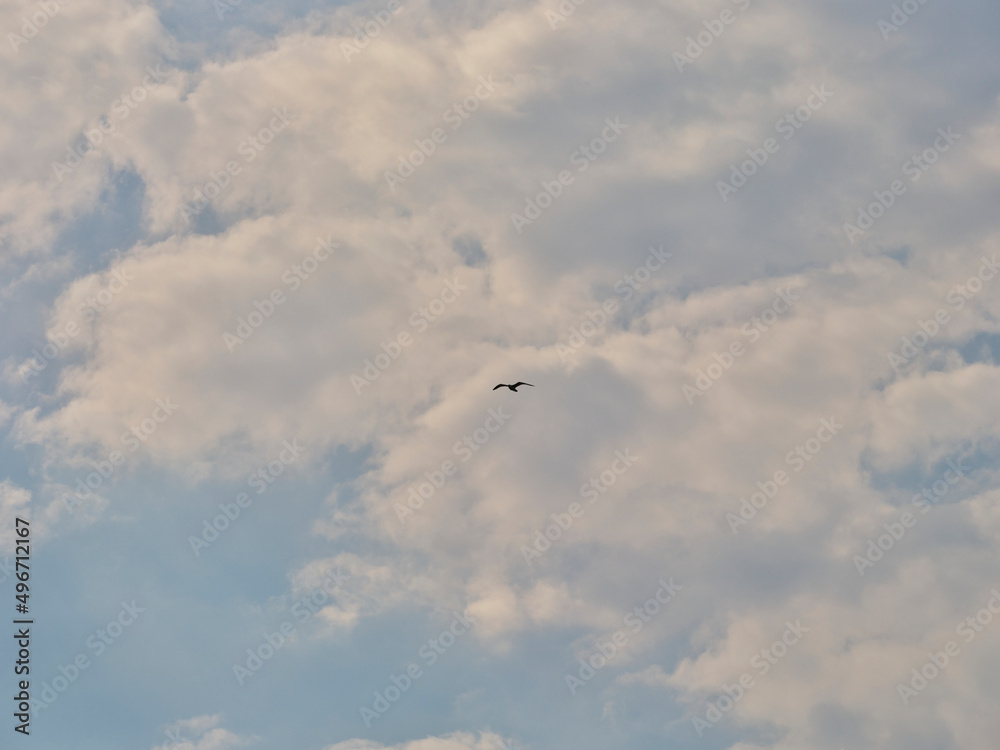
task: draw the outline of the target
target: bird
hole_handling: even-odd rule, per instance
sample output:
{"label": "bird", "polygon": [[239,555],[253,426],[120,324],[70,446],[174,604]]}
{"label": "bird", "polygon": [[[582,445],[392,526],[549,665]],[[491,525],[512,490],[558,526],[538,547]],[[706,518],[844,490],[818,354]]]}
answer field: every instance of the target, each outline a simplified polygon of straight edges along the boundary
{"label": "bird", "polygon": [[502,387],[507,387],[512,391],[516,393],[519,386],[524,385],[535,387],[531,384],[521,381],[512,385],[504,384],[499,384],[492,389],[494,391]]}

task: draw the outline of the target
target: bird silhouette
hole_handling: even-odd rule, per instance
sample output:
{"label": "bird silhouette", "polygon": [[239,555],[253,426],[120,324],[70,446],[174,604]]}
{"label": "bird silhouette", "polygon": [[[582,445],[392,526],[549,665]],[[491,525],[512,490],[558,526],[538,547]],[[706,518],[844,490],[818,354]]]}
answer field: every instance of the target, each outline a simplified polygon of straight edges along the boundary
{"label": "bird silhouette", "polygon": [[524,385],[535,387],[531,384],[520,381],[512,385],[504,384],[499,384],[492,389],[494,391],[502,387],[507,387],[512,391],[516,393],[519,386]]}

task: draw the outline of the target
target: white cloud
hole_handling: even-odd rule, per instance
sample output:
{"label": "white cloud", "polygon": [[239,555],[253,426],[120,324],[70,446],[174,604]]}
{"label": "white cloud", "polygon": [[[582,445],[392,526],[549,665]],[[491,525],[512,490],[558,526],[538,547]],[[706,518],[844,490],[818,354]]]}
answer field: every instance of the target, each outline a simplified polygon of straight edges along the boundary
{"label": "white cloud", "polygon": [[[768,748],[829,747],[838,710],[874,743],[873,727],[944,727],[966,747],[986,746],[975,653],[955,664],[923,713],[902,710],[893,687],[1000,573],[984,552],[998,535],[991,474],[984,469],[953,504],[943,505],[869,577],[859,578],[850,557],[896,512],[910,480],[966,448],[990,455],[995,444],[997,367],[963,353],[970,340],[997,335],[995,295],[978,296],[898,374],[886,358],[995,247],[996,103],[970,102],[920,66],[904,75],[838,9],[755,5],[681,75],[669,57],[707,18],[694,1],[668,8],[639,3],[584,4],[554,33],[540,4],[474,7],[444,17],[429,4],[411,4],[349,64],[339,47],[364,10],[322,12],[264,44],[172,72],[122,124],[122,132],[61,183],[42,169],[170,47],[155,14],[143,5],[67,11],[14,58],[11,107],[21,113],[4,137],[0,208],[11,217],[2,235],[18,255],[45,254],[72,217],[97,209],[111,169],[136,171],[145,185],[145,240],[63,287],[46,318],[50,334],[81,318],[81,306],[121,272],[134,278],[94,320],[83,321],[52,392],[0,412],[20,447],[41,445],[48,503],[62,486],[53,475],[122,448],[122,434],[166,397],[182,407],[143,444],[142,458],[189,481],[242,479],[292,438],[308,446],[301,472],[315,471],[336,447],[372,450],[360,476],[343,479],[311,526],[321,542],[360,544],[298,566],[291,579],[296,594],[318,586],[328,566],[343,566],[349,581],[322,613],[330,634],[350,633],[364,619],[407,607],[466,611],[482,647],[510,653],[529,634],[611,630],[658,578],[676,572],[686,588],[669,615],[652,623],[611,690],[669,688],[695,711],[797,616],[815,629],[733,712],[742,720],[790,729]],[[843,236],[843,226],[951,116],[966,137],[854,247]],[[819,83],[837,94],[729,203],[721,204],[714,184]],[[615,115],[630,128],[521,236],[509,218]],[[626,448],[639,458],[530,568],[521,552]],[[486,75],[498,87],[395,192],[383,179]],[[640,263],[652,243],[675,255],[633,299],[620,299],[613,284]],[[725,518],[780,469],[791,479],[735,536]],[[564,363],[557,348],[609,296],[623,308]],[[245,739],[203,716],[184,725],[196,750],[237,746]],[[287,297],[248,340],[229,352],[224,339],[276,288]],[[331,237],[343,247],[295,289],[283,275],[310,253],[318,237]],[[403,331],[414,341],[360,394],[350,382]],[[240,167],[191,226],[180,209],[231,161]],[[409,750],[502,747],[498,735],[432,737],[394,747]],[[448,460],[458,469],[403,523],[395,509]],[[844,429],[798,472],[788,458],[832,417]],[[691,405],[683,394],[735,341],[745,349]],[[409,321],[440,296],[447,282],[467,287],[425,330]],[[510,411],[509,422],[463,459],[462,447],[497,407]],[[292,121],[262,149],[242,149],[271,119],[285,107]],[[763,329],[753,323],[784,288],[801,298]],[[483,247],[480,262],[469,265],[452,245],[471,236]],[[5,482],[4,514],[26,504],[29,493]],[[489,390],[512,377],[537,384],[517,395]],[[22,281],[54,274],[52,257],[25,271]],[[31,79],[50,58],[41,97]],[[335,750],[382,748],[353,739]]]}
{"label": "white cloud", "polygon": [[161,745],[154,746],[151,750],[226,750],[252,744],[257,738],[240,736],[219,726],[222,720],[220,715],[205,715],[175,722],[166,728],[165,733],[169,741]]}
{"label": "white cloud", "polygon": [[325,750],[511,750],[514,746],[497,734],[490,732],[481,732],[478,736],[470,733],[458,732],[442,737],[430,737],[389,746],[370,741],[358,739],[350,740],[330,746]]}

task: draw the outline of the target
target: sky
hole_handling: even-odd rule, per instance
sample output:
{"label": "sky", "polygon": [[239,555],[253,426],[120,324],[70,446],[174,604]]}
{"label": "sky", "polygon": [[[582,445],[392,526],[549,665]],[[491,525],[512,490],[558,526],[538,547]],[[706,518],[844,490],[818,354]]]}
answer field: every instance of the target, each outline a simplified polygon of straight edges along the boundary
{"label": "sky", "polygon": [[1000,74],[996,2],[756,0],[376,0],[364,2],[21,0],[0,4],[0,576],[3,693],[16,694],[16,529],[30,529],[30,735],[7,702],[4,747],[99,750],[985,750],[996,746],[1000,689],[1000,368]]}

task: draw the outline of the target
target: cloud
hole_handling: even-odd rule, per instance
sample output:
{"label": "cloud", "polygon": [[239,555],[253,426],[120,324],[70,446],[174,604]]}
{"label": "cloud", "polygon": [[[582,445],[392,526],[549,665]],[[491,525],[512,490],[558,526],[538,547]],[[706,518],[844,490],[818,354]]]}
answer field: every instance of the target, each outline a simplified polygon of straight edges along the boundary
{"label": "cloud", "polygon": [[[0,141],[4,176],[0,182],[0,201],[7,219],[0,230],[0,239],[8,250],[5,261],[28,254],[46,256],[60,231],[93,206],[107,180],[111,142],[129,130],[132,123],[122,118],[112,134],[99,132],[101,117],[114,118],[112,107],[136,87],[141,87],[146,66],[169,54],[169,40],[153,8],[141,4],[109,0],[85,7],[57,2],[46,24],[33,32],[24,10],[8,3],[0,12],[0,27],[8,30],[2,50],[4,90],[8,92],[5,111],[9,125]],[[96,151],[77,161],[69,153],[86,142],[85,132],[96,130]],[[80,164],[69,174],[58,174],[51,165],[70,159]]]}
{"label": "cloud", "polygon": [[230,731],[218,726],[223,719],[220,715],[205,715],[175,722],[167,727],[165,731],[169,741],[164,744],[155,746],[151,750],[226,750],[230,748],[243,747],[253,743],[257,739],[252,737],[242,737]]}
{"label": "cloud", "polygon": [[[596,696],[609,722],[637,695],[667,701],[680,718],[646,717],[649,737],[687,743],[692,719],[746,671],[760,681],[725,717],[726,728],[769,748],[908,745],[915,733],[968,747],[985,745],[993,635],[977,640],[930,689],[920,712],[900,704],[895,688],[995,586],[997,369],[992,353],[1000,310],[991,290],[953,306],[948,297],[996,247],[997,116],[987,38],[959,39],[954,14],[989,12],[926,8],[887,43],[868,13],[846,6],[752,4],[682,72],[670,56],[711,27],[716,14],[695,1],[670,5],[584,3],[553,30],[546,16],[555,3],[409,3],[354,57],[343,54],[374,6],[322,9],[218,55],[192,45],[174,46],[156,11],[139,3],[62,11],[9,61],[11,126],[0,141],[2,236],[16,273],[6,299],[35,289],[37,340],[79,327],[70,345],[27,385],[16,376],[35,345],[10,344],[0,419],[40,480],[37,490],[0,483],[5,518],[35,499],[50,510],[53,535],[77,531],[57,503],[92,462],[106,461],[165,398],[180,408],[138,447],[87,512],[97,529],[125,505],[118,482],[173,480],[184,490],[155,501],[180,513],[195,492],[239,482],[295,439],[307,447],[295,477],[322,486],[317,506],[288,502],[289,523],[310,534],[283,571],[292,595],[316,589],[331,566],[347,573],[310,647],[364,638],[363,624],[442,609],[468,613],[482,654],[531,661],[538,641],[575,670],[582,646],[613,633],[665,575],[686,586],[667,616],[650,621]],[[862,578],[851,560],[955,457],[973,465],[962,485]],[[106,188],[125,173],[143,186],[137,241],[84,253],[68,249],[89,231],[73,223],[108,209]],[[60,180],[51,166],[160,63],[167,71],[105,141]],[[835,92],[726,202],[717,190],[820,84]],[[211,715],[172,724],[198,750],[250,743]],[[843,229],[898,177],[908,188],[853,244]],[[751,661],[799,617],[812,632],[763,675]],[[499,734],[430,736],[395,749],[502,748]],[[903,166],[952,124],[962,137],[914,182]],[[888,358],[942,307],[951,320],[900,367]],[[654,246],[673,254],[642,286],[629,285]],[[618,141],[594,147],[610,117],[628,125]],[[538,385],[517,394],[490,391],[512,377]],[[344,449],[364,458],[333,470],[331,457]],[[638,456],[626,473],[611,469],[621,450]],[[547,203],[521,232],[510,218]],[[818,438],[823,419],[843,425],[831,441]],[[399,185],[385,178],[406,163],[413,169]],[[359,738],[331,748],[385,748]],[[338,247],[320,262],[315,248],[333,240]],[[276,592],[260,588],[239,595],[266,600]],[[21,24],[11,8],[2,28]]]}
{"label": "cloud", "polygon": [[369,741],[357,739],[341,742],[330,746],[325,750],[508,750],[514,746],[497,734],[490,732],[482,732],[477,735],[469,733],[459,732],[447,736],[437,737],[430,737],[420,740],[406,742],[389,746]]}

